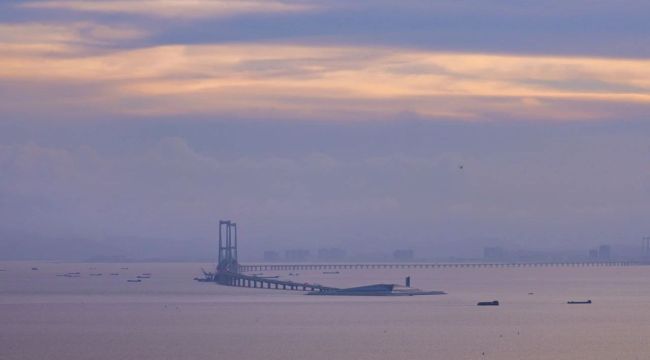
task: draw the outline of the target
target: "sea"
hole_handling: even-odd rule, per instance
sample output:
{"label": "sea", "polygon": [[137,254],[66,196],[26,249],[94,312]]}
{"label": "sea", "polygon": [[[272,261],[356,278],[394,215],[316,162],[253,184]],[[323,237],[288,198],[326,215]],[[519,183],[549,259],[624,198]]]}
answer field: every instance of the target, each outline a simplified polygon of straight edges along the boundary
{"label": "sea", "polygon": [[[201,268],[211,269],[214,265],[195,263],[72,263],[23,261],[19,262],[0,262],[0,359],[66,359],[126,360],[197,359],[260,360],[401,359],[650,359],[650,266],[606,267],[474,268],[374,270],[342,270],[337,274],[325,274],[321,271],[292,271],[264,272],[264,276],[278,276],[282,279],[342,287],[381,283],[403,283],[406,276],[411,276],[412,286],[425,290],[444,290],[448,295],[398,297],[308,296],[303,292],[229,287],[194,281],[194,277],[201,276]],[[477,302],[499,300],[500,306],[476,306]],[[569,305],[570,300],[592,300],[591,304]]]}

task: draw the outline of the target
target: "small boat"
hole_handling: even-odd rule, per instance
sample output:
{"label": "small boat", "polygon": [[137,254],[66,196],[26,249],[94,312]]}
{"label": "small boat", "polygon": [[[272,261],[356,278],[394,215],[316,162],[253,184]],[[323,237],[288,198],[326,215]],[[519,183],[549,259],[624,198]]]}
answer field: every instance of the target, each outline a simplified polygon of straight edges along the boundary
{"label": "small boat", "polygon": [[128,270],[128,267],[122,267],[119,269],[124,270]]}
{"label": "small boat", "polygon": [[36,267],[32,267],[31,270],[36,271],[40,269]]}
{"label": "small boat", "polygon": [[89,274],[89,276],[101,276],[104,274],[100,273],[93,273]]}
{"label": "small boat", "polygon": [[138,279],[150,279],[150,276],[143,276],[139,275],[135,277]]}
{"label": "small boat", "polygon": [[119,273],[112,273],[109,275],[114,276],[119,276]]}
{"label": "small boat", "polygon": [[499,301],[495,300],[493,301],[489,301],[479,302],[478,301],[477,306],[499,306]]}
{"label": "small boat", "polygon": [[324,271],[323,274],[340,274],[340,272],[338,271]]}
{"label": "small boat", "polygon": [[591,304],[592,302],[591,300],[588,300],[584,301],[568,301],[567,304]]}
{"label": "small boat", "polygon": [[140,282],[143,280],[137,279],[131,279],[127,280],[127,282]]}
{"label": "small boat", "polygon": [[150,276],[153,274],[149,273],[144,273],[142,275],[146,276]]}

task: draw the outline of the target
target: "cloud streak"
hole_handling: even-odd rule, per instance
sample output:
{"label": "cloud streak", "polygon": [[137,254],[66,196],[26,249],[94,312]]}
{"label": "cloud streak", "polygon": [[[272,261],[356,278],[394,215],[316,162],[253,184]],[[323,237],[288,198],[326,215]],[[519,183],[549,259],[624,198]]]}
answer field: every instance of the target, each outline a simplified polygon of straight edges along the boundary
{"label": "cloud streak", "polygon": [[30,22],[26,23],[0,23],[0,59],[27,59],[31,57],[44,60],[50,57],[56,57],[63,55],[80,57],[90,55],[93,49],[126,41],[141,39],[146,37],[150,34],[142,29],[126,25],[117,25],[111,26],[85,21],[80,21],[67,24]]}
{"label": "cloud streak", "polygon": [[34,1],[23,3],[20,7],[32,9],[54,9],[96,13],[127,14],[171,18],[193,18],[234,16],[251,13],[276,13],[299,12],[310,10],[314,8],[305,4],[270,0],[265,1],[249,0],[228,1],[218,0],[147,0],[131,1],[119,0],[87,1],[65,0],[55,1]]}

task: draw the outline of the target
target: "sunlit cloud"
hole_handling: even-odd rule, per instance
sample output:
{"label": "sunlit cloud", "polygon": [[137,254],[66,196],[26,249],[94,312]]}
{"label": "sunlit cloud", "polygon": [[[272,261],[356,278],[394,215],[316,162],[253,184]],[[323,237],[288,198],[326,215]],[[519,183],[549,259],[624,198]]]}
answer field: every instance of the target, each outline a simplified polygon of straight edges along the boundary
{"label": "sunlit cloud", "polygon": [[[361,47],[272,44],[169,45],[126,50],[104,49],[95,45],[140,37],[144,34],[136,29],[108,27],[86,23],[77,23],[70,26],[32,24],[0,26],[0,48],[13,50],[0,54],[0,79],[11,82],[16,91],[33,88],[35,84],[50,104],[71,108],[91,103],[102,113],[124,113],[146,115],[194,114],[294,118],[331,118],[350,119],[383,118],[407,115],[432,118],[479,119],[493,117],[567,119],[589,119],[611,116],[611,111],[601,107],[585,106],[585,103],[628,104],[637,109],[650,107],[650,61],[643,59],[624,59],[441,52],[382,47]],[[72,97],[61,98],[60,89],[84,88]],[[30,47],[69,49],[59,54],[35,51]],[[14,108],[14,103],[4,103],[2,108]]]}
{"label": "sunlit cloud", "polygon": [[115,25],[111,26],[89,22],[75,22],[66,24],[34,23],[0,24],[0,57],[7,58],[14,56],[19,59],[26,56],[45,56],[40,59],[46,59],[48,54],[53,55],[57,53],[77,53],[77,56],[87,55],[92,47],[99,47],[116,43],[114,42],[138,39],[148,36],[148,32],[141,29],[123,25]]}
{"label": "sunlit cloud", "polygon": [[76,0],[31,1],[23,3],[20,7],[36,9],[59,9],[86,12],[130,14],[171,18],[196,18],[222,16],[231,16],[249,13],[277,13],[298,12],[313,9],[313,7],[306,4],[272,0],[239,0],[235,1],[221,0],[140,0],[136,1],[128,0],[81,1]]}

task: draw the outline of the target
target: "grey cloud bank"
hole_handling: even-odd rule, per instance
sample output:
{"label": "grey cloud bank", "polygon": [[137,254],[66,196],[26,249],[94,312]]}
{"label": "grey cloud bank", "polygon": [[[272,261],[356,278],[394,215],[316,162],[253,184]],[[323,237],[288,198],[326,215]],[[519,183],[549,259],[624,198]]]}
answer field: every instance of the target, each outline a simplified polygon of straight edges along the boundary
{"label": "grey cloud bank", "polygon": [[390,252],[396,243],[417,249],[422,256],[479,256],[481,246],[494,241],[513,246],[547,249],[585,248],[603,242],[633,246],[645,234],[650,186],[648,125],[634,121],[624,130],[605,124],[540,125],[532,124],[456,124],[410,121],[374,124],[312,124],[246,122],[199,122],[160,124],[86,123],[70,133],[44,124],[42,132],[25,131],[25,125],[4,126],[0,142],[0,217],[4,258],[46,257],[34,244],[45,244],[45,248],[73,243],[69,256],[114,255],[173,258],[204,258],[213,246],[217,219],[232,218],[241,223],[243,255],[255,259],[264,248],[339,246],[355,251],[374,249]]}

